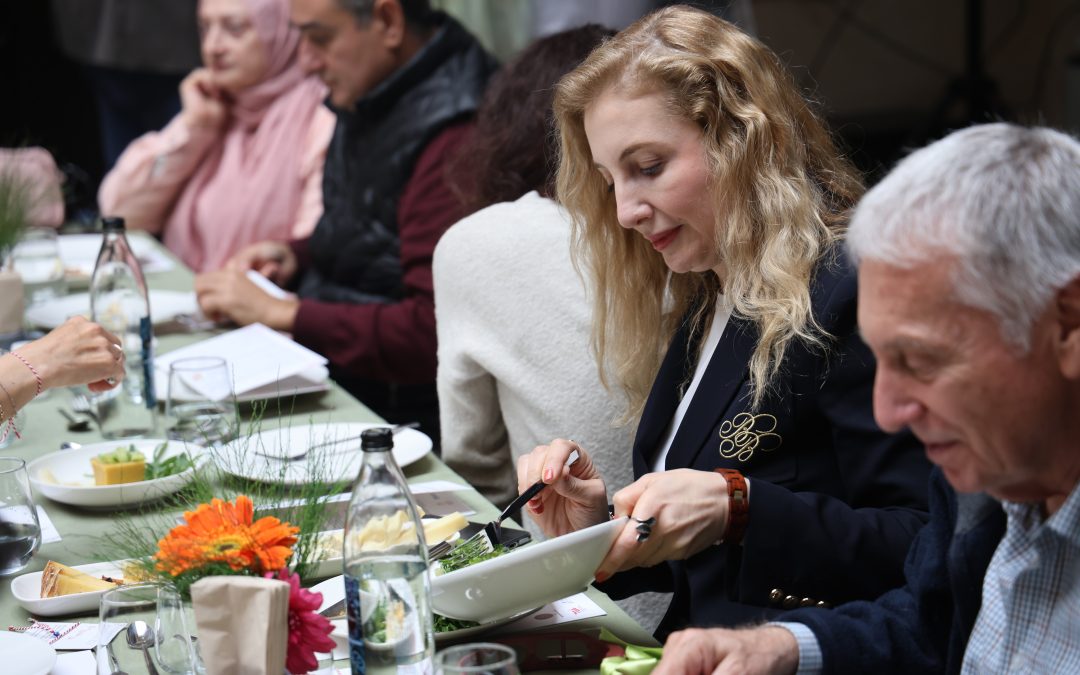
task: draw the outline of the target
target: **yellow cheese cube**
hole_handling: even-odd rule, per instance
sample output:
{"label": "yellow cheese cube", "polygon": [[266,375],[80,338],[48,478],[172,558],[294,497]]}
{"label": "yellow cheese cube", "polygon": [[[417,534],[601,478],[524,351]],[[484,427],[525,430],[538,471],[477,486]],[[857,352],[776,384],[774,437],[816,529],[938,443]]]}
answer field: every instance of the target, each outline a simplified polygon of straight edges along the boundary
{"label": "yellow cheese cube", "polygon": [[143,481],[145,477],[145,469],[146,465],[144,460],[109,464],[103,463],[96,457],[92,457],[91,461],[96,485],[111,485]]}

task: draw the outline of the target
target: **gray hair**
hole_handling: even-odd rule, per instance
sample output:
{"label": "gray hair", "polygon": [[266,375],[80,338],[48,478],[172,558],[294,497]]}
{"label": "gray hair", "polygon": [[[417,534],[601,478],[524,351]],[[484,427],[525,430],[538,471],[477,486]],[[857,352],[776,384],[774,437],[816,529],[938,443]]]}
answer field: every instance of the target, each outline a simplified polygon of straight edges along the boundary
{"label": "gray hair", "polygon": [[1000,123],[969,127],[909,155],[858,203],[846,238],[853,260],[872,259],[906,269],[947,256],[954,256],[953,292],[961,303],[996,314],[1003,337],[1025,352],[1029,349],[1032,325],[1058,290],[1080,273],[1080,142],[1055,130]]}

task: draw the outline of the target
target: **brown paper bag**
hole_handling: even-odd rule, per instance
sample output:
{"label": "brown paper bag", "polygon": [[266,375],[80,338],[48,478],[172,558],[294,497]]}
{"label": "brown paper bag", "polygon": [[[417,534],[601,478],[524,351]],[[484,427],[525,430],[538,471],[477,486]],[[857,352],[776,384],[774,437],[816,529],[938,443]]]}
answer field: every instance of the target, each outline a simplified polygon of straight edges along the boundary
{"label": "brown paper bag", "polygon": [[288,639],[288,610],[290,587],[285,581],[243,576],[214,576],[201,579],[191,586],[191,590],[201,655],[209,675],[280,675],[284,674]]}

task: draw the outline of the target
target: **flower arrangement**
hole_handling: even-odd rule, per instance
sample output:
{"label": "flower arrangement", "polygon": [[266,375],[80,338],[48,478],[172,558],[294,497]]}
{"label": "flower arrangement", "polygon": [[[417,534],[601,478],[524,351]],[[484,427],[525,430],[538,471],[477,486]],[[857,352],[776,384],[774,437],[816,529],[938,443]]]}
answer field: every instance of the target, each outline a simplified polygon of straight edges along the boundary
{"label": "flower arrangement", "polygon": [[322,602],[322,595],[302,589],[300,576],[288,569],[300,529],[273,516],[254,519],[254,502],[245,495],[239,495],[234,503],[216,498],[184,513],[184,523],[174,527],[159,540],[156,554],[141,563],[147,573],[174,585],[181,596],[190,597],[190,586],[200,578],[212,575],[250,575],[286,581],[290,587],[286,667],[290,673],[305,673],[318,666],[314,653],[331,651],[335,645],[328,635],[334,630],[329,620],[316,613]]}

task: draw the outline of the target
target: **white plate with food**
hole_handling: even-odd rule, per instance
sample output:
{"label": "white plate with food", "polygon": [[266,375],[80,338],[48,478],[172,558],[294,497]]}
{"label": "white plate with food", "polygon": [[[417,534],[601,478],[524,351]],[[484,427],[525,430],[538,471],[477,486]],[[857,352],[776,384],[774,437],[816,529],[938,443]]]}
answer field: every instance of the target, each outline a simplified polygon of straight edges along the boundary
{"label": "white plate with food", "polygon": [[46,617],[97,613],[101,595],[122,581],[123,573],[121,568],[123,561],[104,562],[80,565],[70,567],[50,561],[45,570],[19,575],[10,582],[12,594],[17,603],[33,615]]}
{"label": "white plate with food", "polygon": [[[317,562],[308,574],[311,579],[324,578],[342,574],[343,568],[344,529],[322,531],[317,534]],[[459,531],[469,523],[463,514],[455,513],[441,517],[423,517],[425,540],[429,547],[444,541],[454,543],[461,539]]]}
{"label": "white plate with food", "polygon": [[439,574],[434,570],[431,579],[432,607],[435,612],[447,617],[486,624],[585,590],[593,580],[595,571],[628,520],[624,517],[530,545],[516,548],[503,555],[450,572]]}
{"label": "white plate with food", "polygon": [[[317,483],[352,482],[358,473],[362,462],[360,434],[366,429],[390,426],[386,424],[362,423],[334,423],[296,426],[262,431],[234,441],[212,451],[217,465],[231,475],[256,481],[280,483],[293,486]],[[403,429],[394,435],[393,457],[401,468],[421,459],[431,451],[432,441],[425,433],[412,429]]]}
{"label": "white plate with food", "polygon": [[[33,305],[26,310],[25,315],[27,321],[37,326],[51,330],[57,327],[73,316],[91,317],[90,298],[88,293],[75,293]],[[149,294],[152,321],[156,325],[173,321],[183,315],[195,315],[199,310],[194,292],[185,292],[150,289]]]}
{"label": "white plate with food", "polygon": [[[197,469],[204,464],[208,456],[204,447],[182,441],[158,439],[136,439],[95,443],[75,449],[50,453],[28,463],[27,471],[35,491],[55,501],[71,505],[96,508],[130,506],[162,498],[174,494],[193,480]],[[131,446],[144,457],[140,470],[138,457],[126,455]]]}
{"label": "white plate with food", "polygon": [[8,631],[0,632],[0,654],[3,654],[4,664],[4,672],[10,675],[46,675],[51,672],[56,661],[56,652],[53,647],[43,640],[37,637]]}

